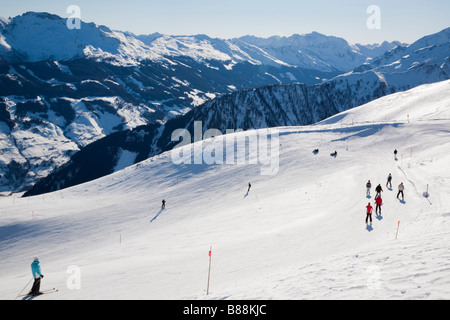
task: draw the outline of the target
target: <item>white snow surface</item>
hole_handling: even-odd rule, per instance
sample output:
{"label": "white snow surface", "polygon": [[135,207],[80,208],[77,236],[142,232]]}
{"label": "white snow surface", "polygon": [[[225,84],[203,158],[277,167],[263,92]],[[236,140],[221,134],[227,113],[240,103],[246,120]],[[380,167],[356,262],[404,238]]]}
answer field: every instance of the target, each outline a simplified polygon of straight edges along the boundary
{"label": "white snow surface", "polygon": [[[450,299],[450,293],[450,148],[450,80],[394,94],[338,115],[312,126],[263,129],[263,133],[280,133],[280,166],[276,175],[260,176],[260,165],[177,165],[172,162],[170,151],[97,180],[57,192],[29,198],[0,198],[0,299],[14,299],[31,278],[30,265],[34,256],[39,256],[44,277],[41,289],[57,287],[60,292],[41,296],[36,299],[273,299],[280,300],[305,299]],[[373,214],[372,230],[365,227],[365,207],[370,200],[365,197],[365,184],[368,179],[384,188],[381,218]],[[401,181],[406,185],[404,204],[396,199],[396,188]],[[206,291],[210,246],[212,246],[210,289],[208,296]],[[73,266],[79,268],[80,288],[74,287]],[[385,187],[386,176],[393,174],[393,191]],[[160,211],[161,199],[166,199],[166,210]],[[252,188],[246,197],[247,182],[252,182]],[[398,159],[394,160],[393,149],[399,149]],[[336,159],[329,155],[335,150],[339,151]],[[423,196],[429,183],[429,197]],[[311,151],[316,148],[321,150],[316,156]],[[215,136],[216,142],[224,137]]]}

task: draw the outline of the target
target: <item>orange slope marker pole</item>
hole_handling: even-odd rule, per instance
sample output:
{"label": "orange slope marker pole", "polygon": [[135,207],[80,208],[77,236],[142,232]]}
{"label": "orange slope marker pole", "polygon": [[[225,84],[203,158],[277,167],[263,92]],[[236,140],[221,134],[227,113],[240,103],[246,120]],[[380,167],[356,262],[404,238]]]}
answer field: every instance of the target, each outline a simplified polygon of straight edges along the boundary
{"label": "orange slope marker pole", "polygon": [[209,293],[210,276],[211,266],[211,262],[212,250],[212,246],[210,246],[209,255],[209,265],[208,276],[207,287],[207,291],[206,295],[210,294]]}
{"label": "orange slope marker pole", "polygon": [[398,235],[399,228],[400,222],[401,221],[398,221],[398,225],[396,234],[396,238],[394,239],[397,239]]}

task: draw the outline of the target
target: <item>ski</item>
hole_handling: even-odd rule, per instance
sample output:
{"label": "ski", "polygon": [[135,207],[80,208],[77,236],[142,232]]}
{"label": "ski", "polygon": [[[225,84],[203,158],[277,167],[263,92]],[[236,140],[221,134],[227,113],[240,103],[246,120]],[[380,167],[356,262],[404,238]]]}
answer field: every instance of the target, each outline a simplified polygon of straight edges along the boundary
{"label": "ski", "polygon": [[28,297],[26,296],[34,297],[44,294],[46,294],[58,292],[58,289],[54,288],[46,290],[43,291],[40,291],[40,294],[36,295],[33,295],[29,293],[25,294],[22,294],[17,297]]}
{"label": "ski", "polygon": [[58,292],[58,289],[54,288],[50,289],[42,291],[42,293],[47,293]]}

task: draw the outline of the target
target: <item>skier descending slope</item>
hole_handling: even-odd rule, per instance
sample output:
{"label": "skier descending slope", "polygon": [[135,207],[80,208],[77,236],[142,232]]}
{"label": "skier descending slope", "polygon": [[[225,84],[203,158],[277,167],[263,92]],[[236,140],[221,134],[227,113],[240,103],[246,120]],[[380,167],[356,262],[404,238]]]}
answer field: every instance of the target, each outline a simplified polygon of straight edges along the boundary
{"label": "skier descending slope", "polygon": [[401,193],[402,197],[402,201],[404,201],[404,192],[405,188],[402,181],[401,183],[398,187],[397,199],[399,199],[399,196]]}
{"label": "skier descending slope", "polygon": [[375,199],[376,207],[376,214],[378,214],[378,211],[381,216],[381,207],[383,202],[381,196],[377,196]]}
{"label": "skier descending slope", "polygon": [[162,201],[162,204],[161,209],[165,209],[165,204],[166,202],[164,198]]}
{"label": "skier descending slope", "polygon": [[[387,180],[386,187],[387,187],[392,189],[392,176],[390,172],[387,178]],[[388,186],[389,184],[389,187]]]}
{"label": "skier descending slope", "polygon": [[38,257],[35,257],[31,265],[32,274],[34,279],[34,282],[31,290],[29,294],[35,296],[42,294],[40,290],[41,279],[44,277],[41,273],[40,263]]}
{"label": "skier descending slope", "polygon": [[371,183],[369,179],[368,182],[366,184],[366,189],[367,187],[366,191],[366,195],[369,199],[370,197]]}
{"label": "skier descending slope", "polygon": [[370,218],[370,223],[372,223],[372,212],[373,208],[370,203],[370,201],[366,207],[367,211],[366,212],[366,219],[365,221],[367,225],[368,222]]}
{"label": "skier descending slope", "polygon": [[376,197],[381,196],[381,192],[383,192],[383,190],[381,186],[381,184],[380,184],[376,187],[375,192],[376,190]]}

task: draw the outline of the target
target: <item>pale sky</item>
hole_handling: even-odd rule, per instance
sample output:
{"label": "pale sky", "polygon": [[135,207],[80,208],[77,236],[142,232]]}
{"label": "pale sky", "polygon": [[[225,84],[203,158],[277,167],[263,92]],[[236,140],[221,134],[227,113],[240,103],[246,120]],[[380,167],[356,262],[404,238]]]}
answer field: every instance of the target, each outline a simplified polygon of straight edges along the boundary
{"label": "pale sky", "polygon": [[[397,40],[402,42],[411,43],[426,35],[438,32],[450,26],[450,0],[276,0],[125,0],[88,0],[38,0],[0,0],[0,16],[8,18],[30,11],[54,13],[64,18],[68,17],[67,8],[70,4],[80,6],[81,20],[107,26],[112,29],[132,32],[136,34],[148,34],[156,32],[172,35],[182,35],[205,34],[211,37],[232,38],[247,35],[266,37],[274,35],[287,36],[315,31],[328,35],[341,37],[352,43],[379,43],[385,40],[390,41]],[[366,22],[373,15],[366,12],[370,5],[376,5],[380,10],[379,29],[369,29]]]}

